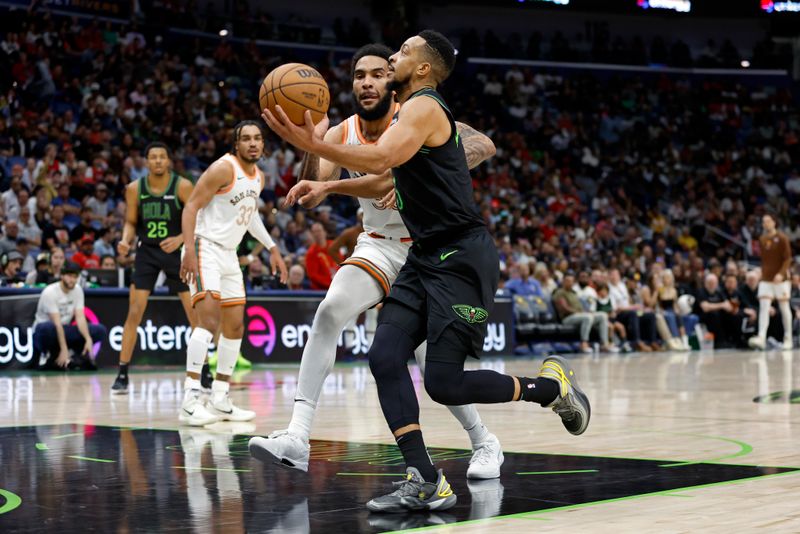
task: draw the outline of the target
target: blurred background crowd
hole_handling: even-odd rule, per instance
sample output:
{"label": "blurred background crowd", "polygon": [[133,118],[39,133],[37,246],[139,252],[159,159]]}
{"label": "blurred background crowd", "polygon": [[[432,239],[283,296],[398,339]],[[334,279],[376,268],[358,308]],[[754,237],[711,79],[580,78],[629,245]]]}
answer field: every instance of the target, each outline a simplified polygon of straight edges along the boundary
{"label": "blurred background crowd", "polygon": [[[790,68],[792,51],[764,37],[746,57],[727,39],[709,39],[700,50],[659,36],[627,37],[596,30],[572,36],[560,32],[500,35],[470,27],[456,35],[461,57],[503,57],[504,64],[460,61],[456,72],[442,89],[458,118],[490,136],[498,154],[473,172],[475,198],[494,236],[501,258],[501,291],[527,299],[545,298],[558,318],[568,317],[570,301],[553,294],[565,288],[578,296],[585,312],[608,312],[614,333],[608,346],[646,350],[684,347],[698,317],[715,336],[717,346],[740,346],[756,320],[748,299],[758,281],[758,239],[762,214],[773,213],[796,250],[800,250],[800,173],[800,117],[796,84],[789,77],[709,76],[688,71],[579,69],[534,66],[522,60],[738,68],[746,58],[753,67]],[[262,77],[275,66],[296,58],[294,50],[259,43],[253,38],[347,46],[366,44],[376,33],[389,44],[397,44],[411,24],[392,10],[397,24],[340,19],[323,28],[300,17],[277,19],[244,1],[225,14],[200,9],[193,2],[154,2],[146,17],[135,12],[131,23],[61,16],[39,9],[9,11],[0,43],[0,69],[9,74],[0,84],[0,250],[4,285],[37,285],[55,280],[66,257],[86,269],[127,269],[132,259],[115,253],[124,218],[124,186],[147,175],[142,149],[149,141],[163,141],[171,147],[174,171],[193,180],[229,149],[233,124],[258,115],[256,91]],[[332,270],[307,264],[310,249],[340,260],[339,235],[357,224],[357,205],[351,198],[331,198],[316,210],[284,207],[282,198],[297,179],[303,154],[268,134],[266,152],[258,164],[268,178],[260,212],[292,270],[289,289],[326,289]],[[348,52],[318,52],[311,60],[330,84],[332,125],[352,114]],[[277,288],[257,254],[245,269],[249,288]],[[187,33],[164,33],[166,21]],[[793,286],[800,303],[800,277],[794,276]],[[245,242],[242,255],[253,252],[253,243]]]}

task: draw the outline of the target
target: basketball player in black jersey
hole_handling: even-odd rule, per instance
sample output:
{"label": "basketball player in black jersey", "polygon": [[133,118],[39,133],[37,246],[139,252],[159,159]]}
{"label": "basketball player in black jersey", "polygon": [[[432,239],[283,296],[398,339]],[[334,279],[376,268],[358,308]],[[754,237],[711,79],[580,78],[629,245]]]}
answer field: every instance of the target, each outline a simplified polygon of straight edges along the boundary
{"label": "basketball player in black jersey", "polygon": [[[160,272],[164,271],[171,292],[177,292],[190,323],[194,327],[194,314],[187,286],[180,280],[180,248],[183,243],[181,232],[181,219],[183,207],[193,189],[192,182],[173,173],[170,168],[170,155],[166,145],[155,141],[146,147],[145,156],[149,174],[145,177],[126,186],[126,217],[122,238],[117,247],[119,255],[126,256],[130,251],[134,238],[138,239],[132,281],[129,296],[129,308],[123,331],[118,375],[112,387],[112,394],[123,394],[128,392],[128,368],[136,342],[137,331]],[[204,375],[211,375],[206,369]]]}
{"label": "basketball player in black jersey", "polygon": [[559,357],[546,357],[536,378],[504,375],[490,370],[464,371],[466,356],[477,357],[484,338],[486,322],[492,307],[499,276],[499,262],[495,245],[476,207],[464,150],[455,126],[453,115],[435,88],[450,75],[456,60],[453,45],[440,33],[428,29],[405,41],[399,51],[390,58],[390,76],[401,107],[396,122],[375,144],[358,146],[330,144],[315,136],[309,112],[304,126],[294,126],[279,107],[275,115],[264,109],[264,119],[277,134],[298,147],[347,168],[375,174],[360,179],[366,186],[388,180],[380,174],[392,169],[397,205],[414,243],[383,307],[369,356],[371,370],[375,378],[382,409],[407,464],[407,476],[394,492],[371,500],[366,506],[372,511],[441,510],[454,506],[456,497],[440,470],[436,471],[426,450],[419,425],[419,408],[406,363],[413,355],[413,349],[425,338],[428,343],[424,384],[430,397],[441,404],[496,403],[524,400],[553,408],[569,432],[578,435],[587,430],[590,414],[589,401],[578,387],[574,369]]}

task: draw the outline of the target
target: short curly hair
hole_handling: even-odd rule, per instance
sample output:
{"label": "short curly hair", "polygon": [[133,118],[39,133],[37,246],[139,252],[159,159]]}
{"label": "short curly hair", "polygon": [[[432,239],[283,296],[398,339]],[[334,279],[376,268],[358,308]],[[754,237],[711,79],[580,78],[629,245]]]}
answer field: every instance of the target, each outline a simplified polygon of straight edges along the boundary
{"label": "short curly hair", "polygon": [[417,35],[426,41],[425,53],[430,61],[433,68],[433,75],[437,83],[441,83],[449,77],[453,70],[456,60],[456,50],[452,43],[442,34],[434,30],[427,29],[422,31]]}

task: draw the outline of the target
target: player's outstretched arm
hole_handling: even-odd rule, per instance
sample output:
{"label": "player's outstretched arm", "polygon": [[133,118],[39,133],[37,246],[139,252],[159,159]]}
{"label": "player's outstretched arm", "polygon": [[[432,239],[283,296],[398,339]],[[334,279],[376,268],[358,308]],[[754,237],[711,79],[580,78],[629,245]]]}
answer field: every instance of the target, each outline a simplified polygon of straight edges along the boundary
{"label": "player's outstretched arm", "polygon": [[489,137],[464,123],[456,121],[456,127],[465,152],[468,168],[472,169],[476,167],[481,163],[496,154],[496,147]]}
{"label": "player's outstretched arm", "polygon": [[303,207],[312,208],[320,204],[328,194],[340,194],[357,197],[374,199],[382,197],[393,188],[392,173],[388,171],[380,175],[371,175],[345,180],[337,180],[324,182],[300,181],[292,188],[286,196],[286,205],[293,205],[299,202]]}
{"label": "player's outstretched arm", "polygon": [[197,276],[197,260],[194,247],[197,212],[211,201],[216,193],[235,179],[233,167],[228,161],[218,160],[209,167],[200,177],[183,210],[182,217],[182,233],[184,244],[184,254],[181,267],[181,278],[187,283],[191,282]]}
{"label": "player's outstretched arm", "polygon": [[439,104],[431,98],[415,98],[405,103],[401,109],[397,122],[382,135],[376,144],[368,145],[345,145],[329,143],[314,135],[314,128],[310,112],[306,112],[304,126],[298,126],[292,123],[280,106],[276,106],[276,115],[265,109],[262,115],[270,128],[282,138],[301,149],[318,155],[348,169],[373,174],[381,174],[410,160],[419,149],[425,144],[436,146],[444,142],[451,132],[449,120]]}

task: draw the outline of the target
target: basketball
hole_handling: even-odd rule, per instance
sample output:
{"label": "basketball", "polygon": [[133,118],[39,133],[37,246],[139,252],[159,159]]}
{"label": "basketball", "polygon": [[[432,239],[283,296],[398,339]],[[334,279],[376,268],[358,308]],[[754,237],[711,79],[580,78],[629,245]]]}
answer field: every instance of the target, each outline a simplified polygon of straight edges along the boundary
{"label": "basketball", "polygon": [[280,105],[291,121],[298,125],[304,124],[304,112],[310,109],[312,118],[315,124],[323,118],[329,108],[330,100],[328,85],[320,73],[315,69],[307,65],[298,63],[289,63],[277,67],[268,74],[262,83],[259,94],[260,109],[268,109],[274,114],[276,105]]}

